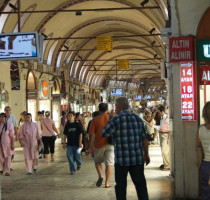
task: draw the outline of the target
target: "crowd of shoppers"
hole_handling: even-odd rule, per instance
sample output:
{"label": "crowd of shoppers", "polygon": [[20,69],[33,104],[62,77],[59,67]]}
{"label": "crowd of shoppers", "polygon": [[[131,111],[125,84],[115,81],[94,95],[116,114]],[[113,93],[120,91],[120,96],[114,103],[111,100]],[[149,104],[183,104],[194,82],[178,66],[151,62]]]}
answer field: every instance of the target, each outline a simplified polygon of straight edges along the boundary
{"label": "crowd of shoppers", "polygon": [[[93,156],[98,177],[96,184],[97,188],[102,185],[104,178],[102,170],[102,164],[105,163],[105,188],[110,188],[110,178],[113,165],[115,170],[115,191],[117,200],[122,200],[126,199],[127,176],[129,172],[137,192],[138,199],[149,199],[147,189],[146,180],[144,174],[144,164],[148,165],[150,162],[148,147],[148,140],[152,141],[159,135],[163,160],[163,164],[159,168],[164,171],[170,170],[169,131],[169,120],[168,107],[162,105],[154,107],[147,107],[147,103],[143,101],[137,113],[129,109],[129,104],[127,98],[121,97],[116,100],[116,113],[112,111],[108,114],[108,107],[106,103],[99,103],[99,111],[93,112],[93,119],[88,111],[86,118],[82,114],[71,111],[67,113],[62,112],[61,121],[61,133],[59,133],[55,126],[55,122],[50,117],[50,112],[39,111],[37,123],[33,122],[31,114],[25,111],[20,113],[20,119],[17,125],[15,116],[11,114],[11,107],[8,106],[4,108],[5,113],[0,113],[0,175],[10,176],[11,168],[11,162],[14,158],[14,142],[18,140],[23,148],[26,171],[26,175],[30,175],[39,171],[37,169],[40,151],[42,148],[46,162],[48,162],[48,155],[51,154],[51,161],[54,161],[55,143],[56,137],[64,134],[61,142],[66,153],[69,166],[70,174],[75,175],[82,167],[81,150],[84,146],[85,150]],[[209,133],[210,127],[210,102],[207,102],[203,109],[203,116],[205,123],[199,127],[197,132],[196,147],[202,149],[204,153],[204,158],[201,164],[200,171],[200,182],[203,200],[210,199],[210,156],[209,145],[210,137]]]}

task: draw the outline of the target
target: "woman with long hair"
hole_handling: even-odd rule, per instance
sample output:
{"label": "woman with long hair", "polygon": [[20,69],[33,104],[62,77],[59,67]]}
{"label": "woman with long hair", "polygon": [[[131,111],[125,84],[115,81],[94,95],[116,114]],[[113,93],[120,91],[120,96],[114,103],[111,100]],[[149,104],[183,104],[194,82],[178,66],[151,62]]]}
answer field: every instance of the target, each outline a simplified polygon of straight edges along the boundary
{"label": "woman with long hair", "polygon": [[201,148],[203,149],[204,157],[201,164],[200,169],[200,182],[202,197],[203,200],[209,200],[210,198],[210,101],[208,101],[204,106],[202,115],[204,119],[205,123],[201,125],[200,126],[197,132],[196,139],[196,146],[197,148]]}

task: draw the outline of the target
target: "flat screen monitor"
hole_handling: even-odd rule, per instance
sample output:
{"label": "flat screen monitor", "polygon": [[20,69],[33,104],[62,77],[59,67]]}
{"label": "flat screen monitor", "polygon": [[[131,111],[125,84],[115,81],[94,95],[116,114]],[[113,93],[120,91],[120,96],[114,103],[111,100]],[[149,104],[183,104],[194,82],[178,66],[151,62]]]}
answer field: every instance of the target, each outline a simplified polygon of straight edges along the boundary
{"label": "flat screen monitor", "polygon": [[148,100],[150,100],[151,99],[151,95],[145,95],[144,98]]}
{"label": "flat screen monitor", "polygon": [[20,60],[31,59],[31,60],[35,59],[39,59],[41,58],[41,54],[40,43],[37,32],[20,32],[18,33],[8,33],[0,34],[0,60]]}
{"label": "flat screen monitor", "polygon": [[135,95],[134,98],[134,100],[142,100],[142,96],[140,95]]}
{"label": "flat screen monitor", "polygon": [[112,88],[111,91],[111,96],[123,96],[123,89],[121,88],[117,88],[119,89]]}

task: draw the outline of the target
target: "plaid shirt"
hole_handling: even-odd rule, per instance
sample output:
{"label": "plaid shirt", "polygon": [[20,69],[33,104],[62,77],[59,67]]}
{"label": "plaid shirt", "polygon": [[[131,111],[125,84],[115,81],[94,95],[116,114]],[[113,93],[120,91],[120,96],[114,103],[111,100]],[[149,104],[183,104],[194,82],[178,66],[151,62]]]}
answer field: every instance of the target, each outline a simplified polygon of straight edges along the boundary
{"label": "plaid shirt", "polygon": [[121,166],[128,166],[140,164],[144,164],[143,152],[142,141],[146,139],[145,130],[143,122],[140,118],[140,117],[135,114],[128,111],[129,110],[124,110],[119,113],[116,117],[112,118],[102,131],[102,137],[107,137],[112,136],[113,138],[115,149],[115,163],[120,165]]}

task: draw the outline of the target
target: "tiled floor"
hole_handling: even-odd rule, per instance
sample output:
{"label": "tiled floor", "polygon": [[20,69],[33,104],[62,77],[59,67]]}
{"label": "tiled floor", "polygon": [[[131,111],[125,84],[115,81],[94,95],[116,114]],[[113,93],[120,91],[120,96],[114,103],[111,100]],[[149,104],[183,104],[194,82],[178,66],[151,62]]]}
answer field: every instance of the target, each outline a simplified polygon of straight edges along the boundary
{"label": "tiled floor", "polygon": [[[82,157],[83,163],[81,170],[74,176],[70,175],[68,164],[65,152],[60,145],[58,139],[56,146],[55,162],[45,164],[43,159],[39,161],[38,174],[34,174],[30,176],[25,176],[25,167],[22,148],[16,148],[15,162],[12,165],[13,170],[10,177],[0,176],[1,190],[1,195],[3,200],[70,200],[115,200],[114,184],[115,186],[114,178],[114,174],[112,174],[111,181],[112,188],[106,189],[103,184],[99,189],[95,185],[97,176],[92,157],[83,155]],[[160,171],[159,167],[162,163],[160,148],[157,146],[150,146],[150,152],[151,162],[149,166],[145,167],[145,174],[147,181],[149,196],[151,200],[166,200],[173,199],[173,180],[168,177],[169,172]],[[137,200],[135,188],[129,176],[128,178],[127,197],[128,200]]]}

